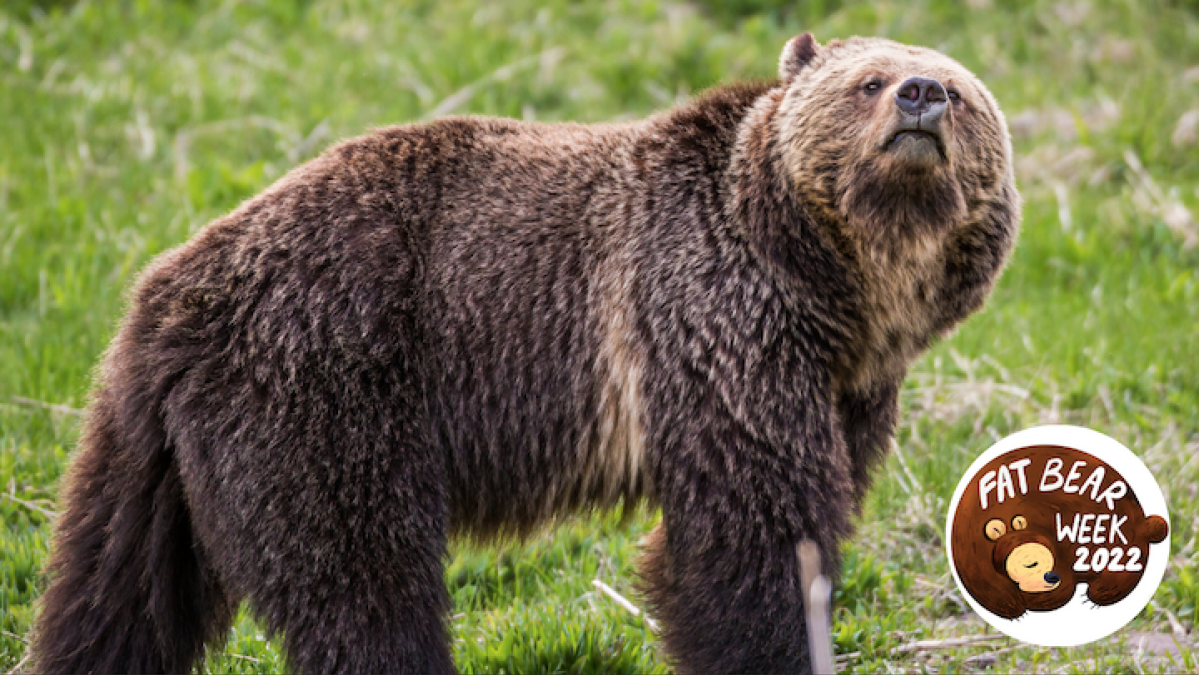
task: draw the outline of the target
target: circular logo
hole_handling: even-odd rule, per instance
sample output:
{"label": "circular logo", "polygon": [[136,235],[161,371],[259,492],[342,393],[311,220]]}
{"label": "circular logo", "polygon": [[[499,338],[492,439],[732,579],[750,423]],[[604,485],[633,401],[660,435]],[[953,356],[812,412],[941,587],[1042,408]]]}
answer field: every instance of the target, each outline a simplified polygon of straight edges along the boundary
{"label": "circular logo", "polygon": [[1042,646],[1074,646],[1100,639],[1125,626],[1146,606],[1162,580],[1169,555],[1169,523],[1165,500],[1151,473],[1135,455],[1114,439],[1090,429],[1056,424],[1028,429],[1002,439],[979,457],[961,479],[951,501],[946,530],[950,568],[959,587],[975,611],[994,628],[1014,638]]}

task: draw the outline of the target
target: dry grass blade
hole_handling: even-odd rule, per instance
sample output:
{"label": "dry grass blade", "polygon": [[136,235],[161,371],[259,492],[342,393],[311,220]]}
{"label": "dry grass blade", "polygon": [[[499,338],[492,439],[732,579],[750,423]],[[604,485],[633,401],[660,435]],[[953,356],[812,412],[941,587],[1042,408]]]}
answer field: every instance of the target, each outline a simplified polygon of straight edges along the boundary
{"label": "dry grass blade", "polygon": [[956,638],[949,638],[937,640],[924,640],[911,642],[892,649],[890,654],[900,654],[972,646],[987,642],[1009,639],[1006,635],[998,634],[986,634]]}
{"label": "dry grass blade", "polygon": [[[891,649],[888,653],[892,656],[972,646],[999,640],[1009,639],[1007,635],[997,634],[985,634],[955,638],[948,638],[936,640],[922,640],[910,642]],[[843,664],[853,659],[860,658],[862,652],[853,652],[837,656],[838,663]]]}
{"label": "dry grass blade", "polygon": [[962,665],[969,665],[984,668],[993,667],[997,662],[999,656],[1012,652],[1021,647],[1023,645],[1014,645],[976,655],[967,658],[962,661]]}
{"label": "dry grass blade", "polygon": [[1183,114],[1179,119],[1171,136],[1171,140],[1174,145],[1178,147],[1195,144],[1199,139],[1199,109],[1192,109]]}
{"label": "dry grass blade", "polygon": [[32,653],[27,651],[23,657],[11,670],[7,671],[6,675],[14,675],[21,672],[23,667],[31,660]]}
{"label": "dry grass blade", "polygon": [[1183,625],[1175,613],[1169,609],[1151,601],[1151,607],[1156,611],[1163,613],[1171,627],[1171,631],[1176,638],[1183,643],[1187,640],[1189,632]]}
{"label": "dry grass blade", "polygon": [[0,497],[7,499],[18,505],[35,512],[51,520],[55,520],[58,516],[57,512],[45,508],[40,506],[35,503],[16,497],[11,491],[10,486],[10,492],[1,494]]}
{"label": "dry grass blade", "polygon": [[456,111],[473,97],[478,88],[494,81],[504,81],[520,70],[533,65],[541,65],[544,71],[547,63],[555,63],[564,51],[562,47],[553,47],[538,54],[522,58],[500,67],[488,74],[462,87],[445,98],[423,116],[424,119],[433,119]]}
{"label": "dry grass blade", "polygon": [[55,404],[37,400],[19,396],[12,396],[11,399],[14,404],[22,406],[39,408],[66,415],[80,416],[84,414],[84,410],[64,405]]}
{"label": "dry grass blade", "polygon": [[1190,249],[1199,244],[1199,230],[1189,209],[1181,203],[1174,192],[1167,193],[1156,182],[1145,168],[1137,155],[1131,150],[1125,150],[1124,160],[1136,179],[1134,183],[1134,202],[1143,209],[1161,218],[1170,230],[1182,238],[1183,248]]}
{"label": "dry grass blade", "polygon": [[[643,611],[633,603],[602,581],[598,579],[593,579],[592,583],[596,588],[615,602],[635,617],[641,616]],[[659,631],[659,627],[656,621],[647,615],[643,618],[646,624],[655,634]]]}
{"label": "dry grass blade", "polygon": [[272,132],[285,140],[288,147],[295,148],[302,146],[304,140],[294,128],[278,120],[262,115],[250,115],[245,117],[208,122],[177,133],[173,142],[174,177],[177,182],[184,182],[190,168],[189,153],[192,140],[198,136],[211,135],[220,135],[251,128],[264,129]]}

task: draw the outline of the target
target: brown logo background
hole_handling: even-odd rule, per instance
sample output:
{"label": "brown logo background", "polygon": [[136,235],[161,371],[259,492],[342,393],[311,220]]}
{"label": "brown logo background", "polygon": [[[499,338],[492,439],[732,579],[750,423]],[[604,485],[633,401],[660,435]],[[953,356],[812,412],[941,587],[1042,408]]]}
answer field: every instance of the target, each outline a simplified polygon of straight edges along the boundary
{"label": "brown logo background", "polygon": [[1097,606],[1109,606],[1128,596],[1143,576],[1150,544],[1165,540],[1169,525],[1160,515],[1147,517],[1129,482],[1108,464],[1090,454],[1067,447],[1035,446],[1006,453],[988,463],[975,475],[963,493],[954,516],[950,543],[953,563],[965,589],[979,604],[1000,617],[1016,620],[1028,611],[1051,611],[1069,604],[1078,583],[1088,583],[1086,597]]}

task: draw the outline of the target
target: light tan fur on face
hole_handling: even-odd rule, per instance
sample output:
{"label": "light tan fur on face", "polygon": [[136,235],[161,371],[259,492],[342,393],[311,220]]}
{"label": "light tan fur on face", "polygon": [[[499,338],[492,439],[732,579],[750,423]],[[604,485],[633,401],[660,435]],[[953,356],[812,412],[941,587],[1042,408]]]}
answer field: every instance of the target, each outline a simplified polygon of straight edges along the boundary
{"label": "light tan fur on face", "polygon": [[1055,589],[1060,585],[1060,581],[1050,583],[1045,580],[1044,576],[1046,572],[1052,571],[1054,563],[1053,553],[1044,544],[1034,543],[1026,543],[1016,548],[1009,556],[1005,564],[1005,570],[1010,578],[1017,583],[1021,591],[1032,593],[1047,592]]}

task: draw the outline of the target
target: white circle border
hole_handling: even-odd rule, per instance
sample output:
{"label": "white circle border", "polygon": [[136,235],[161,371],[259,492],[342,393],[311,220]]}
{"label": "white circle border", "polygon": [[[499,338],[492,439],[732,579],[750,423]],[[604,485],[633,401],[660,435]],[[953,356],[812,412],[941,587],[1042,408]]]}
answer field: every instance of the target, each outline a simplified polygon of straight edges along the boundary
{"label": "white circle border", "polygon": [[1167,506],[1159,485],[1145,464],[1125,446],[1111,437],[1091,429],[1069,425],[1045,425],[1026,429],[1007,436],[994,444],[974,461],[960,480],[951,500],[946,520],[945,545],[950,571],[961,594],[979,616],[995,629],[1018,640],[1046,647],[1072,647],[1102,639],[1124,627],[1145,608],[1161,583],[1168,563],[1172,530],[1162,542],[1150,544],[1144,574],[1132,593],[1113,605],[1099,608],[1085,600],[1086,584],[1079,584],[1074,598],[1064,607],[1048,612],[1028,612],[1020,618],[1009,620],[994,614],[979,604],[965,588],[954,565],[952,546],[952,526],[959,502],[971,480],[987,463],[1009,452],[1035,446],[1061,446],[1089,454],[1103,461],[1120,473],[1140,502],[1146,516],[1158,515],[1170,522]]}

